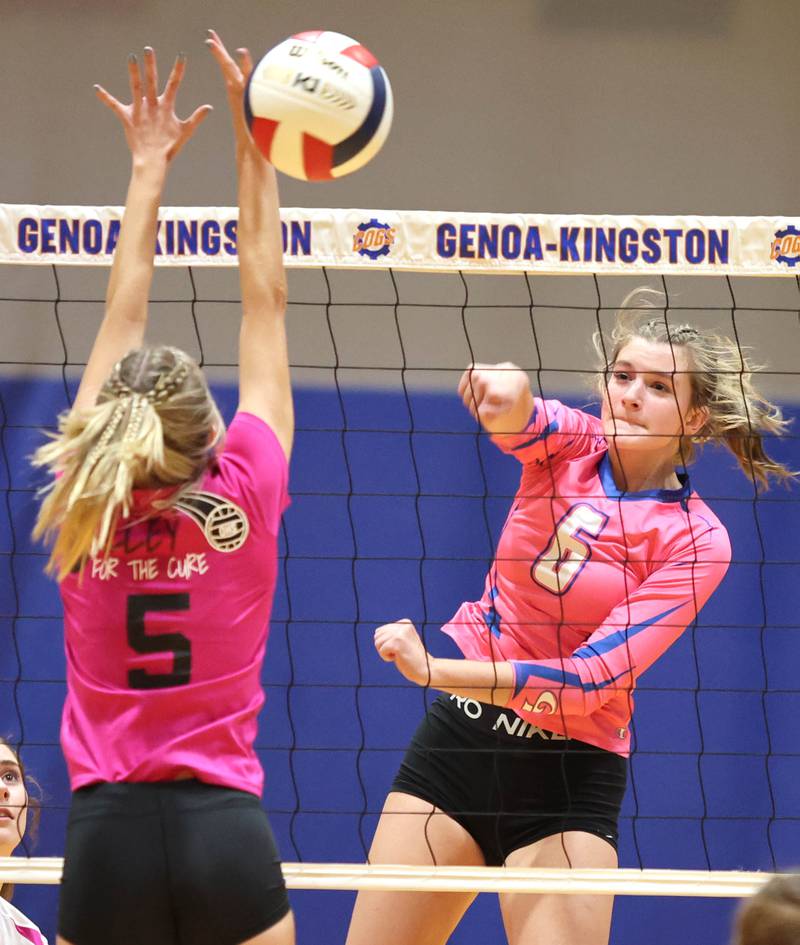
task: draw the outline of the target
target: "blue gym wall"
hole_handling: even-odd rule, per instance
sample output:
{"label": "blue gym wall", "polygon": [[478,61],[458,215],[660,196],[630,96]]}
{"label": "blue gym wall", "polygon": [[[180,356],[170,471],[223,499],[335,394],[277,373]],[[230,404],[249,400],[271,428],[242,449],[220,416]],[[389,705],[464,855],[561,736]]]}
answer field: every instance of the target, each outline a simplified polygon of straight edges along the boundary
{"label": "blue gym wall", "polygon": [[[424,628],[433,649],[438,628],[465,598],[480,594],[484,572],[516,484],[518,466],[477,435],[456,396],[413,392],[407,400],[378,392],[297,390],[297,435],[291,474],[292,504],[286,514],[282,545],[288,556],[276,596],[264,682],[268,695],[257,745],[267,773],[265,802],[285,860],[363,861],[384,795],[427,697],[377,658],[371,645],[372,629],[381,622],[407,615]],[[644,678],[637,701],[632,778],[622,813],[622,866],[766,870],[800,863],[800,826],[795,806],[800,772],[795,721],[800,710],[796,678],[800,647],[796,616],[800,595],[793,572],[800,521],[796,490],[774,489],[758,501],[728,454],[709,450],[694,469],[693,482],[731,531],[735,563],[697,623]],[[29,380],[1,381],[0,523],[0,718],[7,733],[23,740],[23,758],[44,789],[44,815],[34,855],[61,855],[69,788],[57,742],[64,673],[59,600],[55,585],[41,575],[44,559],[29,537],[34,515],[33,477],[26,459],[66,399],[63,384]],[[641,945],[644,927],[649,945],[722,945],[727,941],[733,901],[620,898],[616,901],[614,945]],[[343,942],[353,893],[295,892],[299,945]],[[495,896],[480,896],[451,941],[456,945],[503,940]],[[14,900],[54,941],[57,888],[24,885]],[[775,453],[800,467],[797,440],[775,445]],[[235,406],[231,389],[218,390],[227,417]]]}

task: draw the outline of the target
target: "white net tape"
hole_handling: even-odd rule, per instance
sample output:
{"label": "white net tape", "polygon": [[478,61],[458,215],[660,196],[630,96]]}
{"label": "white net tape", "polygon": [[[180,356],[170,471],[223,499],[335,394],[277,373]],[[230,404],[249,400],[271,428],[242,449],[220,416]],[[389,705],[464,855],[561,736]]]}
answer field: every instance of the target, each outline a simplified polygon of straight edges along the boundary
{"label": "white net tape", "polygon": [[[777,276],[800,273],[800,228],[786,217],[743,217],[563,215],[470,213],[350,209],[346,210],[286,208],[282,210],[286,264],[301,269],[320,266],[450,272],[533,272],[543,274],[581,274]],[[79,207],[0,204],[0,263],[108,266],[118,238],[122,207]],[[161,208],[156,265],[231,266],[236,264],[236,210],[232,208]]]}
{"label": "white net tape", "polygon": [[[292,889],[457,892],[582,894],[740,898],[753,894],[773,876],[768,873],[723,871],[604,869],[549,869],[490,867],[419,867],[386,865],[302,863],[284,863],[282,867],[287,886]],[[61,881],[63,862],[61,858],[0,858],[0,883],[56,885]]]}

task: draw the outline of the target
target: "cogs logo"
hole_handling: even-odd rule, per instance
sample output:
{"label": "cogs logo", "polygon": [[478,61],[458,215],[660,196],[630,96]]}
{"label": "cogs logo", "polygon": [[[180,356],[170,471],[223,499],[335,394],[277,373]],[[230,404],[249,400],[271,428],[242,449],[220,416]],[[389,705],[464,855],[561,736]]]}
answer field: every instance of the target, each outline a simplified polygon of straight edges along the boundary
{"label": "cogs logo", "polygon": [[771,259],[793,268],[800,263],[800,231],[792,224],[776,232],[771,247]]}
{"label": "cogs logo", "polygon": [[391,248],[395,241],[396,233],[395,228],[386,223],[379,222],[375,217],[369,221],[359,225],[353,237],[353,251],[376,261],[379,257],[389,255]]}
{"label": "cogs logo", "polygon": [[523,707],[524,711],[542,714],[555,714],[558,709],[558,701],[556,696],[550,691],[543,691],[538,697],[533,705],[526,701]]}

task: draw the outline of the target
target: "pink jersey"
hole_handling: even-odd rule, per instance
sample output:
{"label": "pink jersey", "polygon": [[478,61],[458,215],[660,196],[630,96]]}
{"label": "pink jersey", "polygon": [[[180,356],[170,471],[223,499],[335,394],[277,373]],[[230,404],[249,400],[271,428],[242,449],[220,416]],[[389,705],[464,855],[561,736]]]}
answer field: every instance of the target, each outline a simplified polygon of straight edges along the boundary
{"label": "pink jersey", "polygon": [[464,603],[445,629],[468,659],[511,661],[517,683],[508,707],[538,727],[624,755],[630,753],[628,734],[636,679],[683,633],[721,581],[730,562],[730,544],[725,528],[685,481],[681,489],[623,493],[615,485],[600,420],[554,401],[537,400],[529,427],[520,434],[492,437],[495,444],[524,463],[520,486],[503,530],[481,601]]}
{"label": "pink jersey", "polygon": [[138,491],[131,517],[118,529],[110,556],[89,561],[82,576],[71,574],[60,583],[64,610],[68,692],[62,720],[61,738],[73,790],[96,782],[150,782],[187,776],[261,795],[264,774],[253,749],[257,715],[265,699],[260,681],[277,570],[277,537],[281,515],[287,504],[287,460],[271,428],[256,416],[239,411],[227,432],[224,448],[197,486],[171,509],[158,516],[142,517],[155,496],[152,491]]}

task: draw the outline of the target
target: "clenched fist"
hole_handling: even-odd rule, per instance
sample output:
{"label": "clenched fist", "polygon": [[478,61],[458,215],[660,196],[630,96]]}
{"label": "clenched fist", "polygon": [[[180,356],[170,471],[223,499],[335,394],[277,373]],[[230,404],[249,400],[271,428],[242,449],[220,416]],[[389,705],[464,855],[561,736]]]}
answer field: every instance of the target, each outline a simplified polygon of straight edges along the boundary
{"label": "clenched fist", "polygon": [[426,650],[413,623],[407,619],[384,625],[376,629],[374,636],[375,647],[382,659],[388,662],[394,662],[402,675],[410,681],[418,685],[430,685],[432,668],[435,661]]}
{"label": "clenched fist", "polygon": [[522,431],[527,424],[533,409],[533,399],[527,375],[522,369],[510,362],[494,364],[473,364],[464,372],[459,382],[458,391],[464,404],[473,416],[489,433],[517,433]]}

